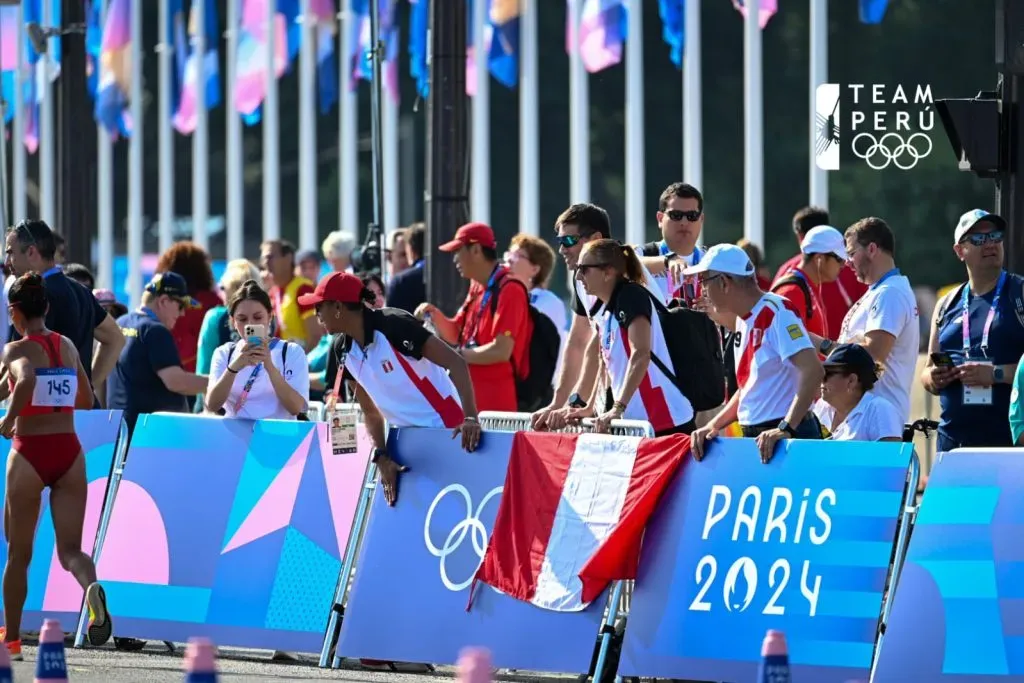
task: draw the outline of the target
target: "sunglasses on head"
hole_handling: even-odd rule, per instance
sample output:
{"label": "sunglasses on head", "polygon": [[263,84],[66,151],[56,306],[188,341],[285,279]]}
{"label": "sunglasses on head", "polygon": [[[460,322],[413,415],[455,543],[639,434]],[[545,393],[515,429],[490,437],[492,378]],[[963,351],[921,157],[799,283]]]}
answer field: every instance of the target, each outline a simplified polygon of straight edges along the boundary
{"label": "sunglasses on head", "polygon": [[1004,236],[1004,231],[1000,230],[994,230],[988,233],[977,233],[966,235],[960,243],[968,242],[974,246],[982,246],[989,242],[997,244],[1003,242]]}
{"label": "sunglasses on head", "polygon": [[663,213],[672,221],[678,222],[685,219],[690,222],[694,222],[700,218],[702,211],[698,210],[683,211],[674,209],[672,210],[668,210]]}

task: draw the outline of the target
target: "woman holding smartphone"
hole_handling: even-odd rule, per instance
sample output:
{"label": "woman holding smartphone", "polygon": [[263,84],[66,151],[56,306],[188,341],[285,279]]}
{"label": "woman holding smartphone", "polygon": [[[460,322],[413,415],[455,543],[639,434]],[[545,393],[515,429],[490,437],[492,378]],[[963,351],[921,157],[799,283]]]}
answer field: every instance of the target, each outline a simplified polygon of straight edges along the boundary
{"label": "woman holding smartphone", "polygon": [[207,410],[227,416],[254,419],[293,419],[308,408],[309,382],[308,367],[304,350],[297,345],[280,339],[269,338],[268,331],[272,315],[272,304],[268,293],[254,280],[248,280],[235,293],[227,305],[231,323],[241,338],[218,347],[213,355],[205,401]]}

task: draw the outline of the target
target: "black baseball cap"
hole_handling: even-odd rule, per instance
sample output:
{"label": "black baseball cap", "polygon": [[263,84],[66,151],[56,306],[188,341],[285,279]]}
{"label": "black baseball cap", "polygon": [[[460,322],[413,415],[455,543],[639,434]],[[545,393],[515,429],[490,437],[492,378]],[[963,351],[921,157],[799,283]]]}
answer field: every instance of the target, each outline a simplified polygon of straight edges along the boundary
{"label": "black baseball cap", "polygon": [[823,364],[826,368],[831,367],[841,367],[846,368],[858,374],[864,373],[871,374],[875,372],[875,360],[864,346],[856,344],[840,344],[835,347]]}
{"label": "black baseball cap", "polygon": [[146,286],[145,291],[155,295],[166,295],[179,301],[187,308],[200,308],[199,303],[189,295],[185,279],[180,275],[174,272],[157,273]]}

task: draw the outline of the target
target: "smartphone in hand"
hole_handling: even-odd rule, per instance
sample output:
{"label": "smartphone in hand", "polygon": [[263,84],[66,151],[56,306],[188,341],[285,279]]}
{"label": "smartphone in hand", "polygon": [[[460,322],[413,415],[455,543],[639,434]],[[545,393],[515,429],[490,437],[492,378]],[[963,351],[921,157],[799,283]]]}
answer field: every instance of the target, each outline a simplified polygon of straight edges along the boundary
{"label": "smartphone in hand", "polygon": [[948,352],[932,352],[930,356],[932,363],[937,367],[945,369],[951,369],[955,367],[955,364],[952,358]]}
{"label": "smartphone in hand", "polygon": [[252,345],[260,345],[267,335],[267,329],[265,325],[259,324],[244,325],[243,331],[248,343]]}

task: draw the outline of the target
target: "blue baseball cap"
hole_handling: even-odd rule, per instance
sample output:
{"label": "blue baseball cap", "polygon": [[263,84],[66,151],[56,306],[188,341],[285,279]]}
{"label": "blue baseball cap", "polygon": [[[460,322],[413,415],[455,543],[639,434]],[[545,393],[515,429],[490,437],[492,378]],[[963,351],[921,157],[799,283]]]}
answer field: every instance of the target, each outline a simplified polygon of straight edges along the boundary
{"label": "blue baseball cap", "polygon": [[848,368],[855,372],[868,372],[873,373],[875,369],[875,361],[866,348],[859,344],[838,344],[823,363],[824,367],[843,367]]}
{"label": "blue baseball cap", "polygon": [[199,302],[189,295],[185,279],[180,275],[174,272],[157,273],[146,286],[145,291],[155,295],[165,295],[179,301],[187,308],[195,309],[200,307]]}

